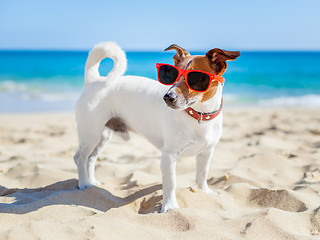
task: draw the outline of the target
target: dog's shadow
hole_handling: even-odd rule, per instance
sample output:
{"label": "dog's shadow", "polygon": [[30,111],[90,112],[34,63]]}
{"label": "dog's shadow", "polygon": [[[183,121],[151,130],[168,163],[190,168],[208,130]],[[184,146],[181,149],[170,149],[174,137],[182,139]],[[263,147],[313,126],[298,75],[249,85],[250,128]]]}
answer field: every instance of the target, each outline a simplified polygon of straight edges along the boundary
{"label": "dog's shadow", "polygon": [[[11,203],[0,203],[0,213],[25,214],[37,210],[46,206],[55,205],[70,205],[83,206],[106,212],[107,211],[112,208],[119,208],[147,195],[154,193],[162,188],[162,184],[157,184],[140,190],[124,198],[115,196],[105,189],[98,187],[93,187],[82,190],[77,189],[78,181],[77,179],[70,179],[68,180],[59,182],[40,188],[26,188],[22,189],[14,188],[10,189],[0,186],[0,197],[14,198],[15,201]],[[145,206],[145,199],[141,207],[136,210],[140,213],[147,213],[160,210],[160,202],[161,196],[156,197],[152,197],[149,200],[156,198],[147,209]]]}

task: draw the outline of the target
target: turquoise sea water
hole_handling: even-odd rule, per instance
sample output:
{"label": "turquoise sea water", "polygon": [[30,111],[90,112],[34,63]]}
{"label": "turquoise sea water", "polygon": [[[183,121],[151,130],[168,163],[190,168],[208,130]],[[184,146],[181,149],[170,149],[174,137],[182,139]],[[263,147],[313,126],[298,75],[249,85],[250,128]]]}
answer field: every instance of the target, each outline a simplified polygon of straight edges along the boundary
{"label": "turquoise sea water", "polygon": [[[228,68],[224,75],[226,82],[224,89],[225,107],[252,106],[261,106],[265,107],[286,106],[315,107],[320,109],[320,52],[241,52],[241,56],[233,62],[228,62]],[[81,92],[83,84],[84,67],[88,52],[82,51],[77,52],[67,51],[0,51],[0,112],[26,112],[49,111],[68,111],[74,109],[75,103]],[[156,70],[155,66],[157,62],[173,64],[172,57],[175,53],[153,52],[127,52],[128,68],[126,75],[140,75],[156,80]],[[114,64],[108,59],[103,61],[100,67],[100,73],[105,76]],[[205,54],[200,52],[195,54]]]}

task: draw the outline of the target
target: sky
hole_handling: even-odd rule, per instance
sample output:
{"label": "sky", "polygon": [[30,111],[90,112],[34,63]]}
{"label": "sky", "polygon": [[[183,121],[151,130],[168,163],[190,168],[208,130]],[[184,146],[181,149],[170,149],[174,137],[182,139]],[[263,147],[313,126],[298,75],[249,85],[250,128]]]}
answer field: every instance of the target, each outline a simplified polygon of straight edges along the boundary
{"label": "sky", "polygon": [[266,1],[250,0],[210,0],[206,1],[198,0],[186,1],[162,0],[126,0],[85,0],[46,0],[0,0],[0,49],[8,50],[12,49],[49,50],[89,50],[97,43],[103,41],[114,41],[127,51],[161,51],[173,43],[180,45],[190,51],[211,49],[217,47],[230,50],[269,51],[320,51],[320,0],[270,0]]}

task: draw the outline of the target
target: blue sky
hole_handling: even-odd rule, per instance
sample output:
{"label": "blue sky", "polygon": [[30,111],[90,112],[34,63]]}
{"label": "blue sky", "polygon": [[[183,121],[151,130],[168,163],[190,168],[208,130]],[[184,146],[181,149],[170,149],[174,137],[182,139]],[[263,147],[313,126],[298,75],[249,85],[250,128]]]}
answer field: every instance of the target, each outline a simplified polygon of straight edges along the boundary
{"label": "blue sky", "polygon": [[96,43],[102,41],[116,41],[126,50],[149,50],[147,51],[162,50],[172,43],[176,43],[190,50],[205,50],[216,47],[227,49],[244,50],[320,50],[320,0],[299,1],[295,0],[274,0],[262,1],[232,0],[186,1],[163,0],[123,1],[119,0],[107,1],[90,0],[85,1],[65,0],[57,0],[53,1],[37,0],[20,1],[16,0],[0,0],[0,49],[57,49],[88,50]]}

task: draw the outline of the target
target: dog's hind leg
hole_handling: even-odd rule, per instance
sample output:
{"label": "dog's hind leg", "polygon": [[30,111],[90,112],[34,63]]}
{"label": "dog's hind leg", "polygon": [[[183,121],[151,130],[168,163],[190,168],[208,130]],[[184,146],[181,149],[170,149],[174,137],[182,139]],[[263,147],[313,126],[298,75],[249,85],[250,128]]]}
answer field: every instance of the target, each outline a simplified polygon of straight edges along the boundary
{"label": "dog's hind leg", "polygon": [[103,131],[103,128],[99,128],[95,127],[101,124],[96,123],[98,124],[86,124],[78,125],[79,144],[79,148],[74,157],[77,166],[78,172],[79,181],[78,185],[80,189],[82,189],[93,186],[91,185],[93,184],[89,181],[88,170],[87,168],[90,155],[92,154],[99,143],[100,143],[101,139],[101,135]]}
{"label": "dog's hind leg", "polygon": [[103,132],[102,131],[101,139],[97,146],[96,146],[94,150],[91,154],[88,159],[87,166],[87,174],[88,172],[89,183],[93,185],[100,185],[100,181],[99,183],[95,178],[95,164],[97,160],[98,156],[103,150],[108,142],[111,140],[113,133],[110,129],[106,128],[105,128]]}
{"label": "dog's hind leg", "polygon": [[214,151],[214,148],[211,149],[211,150],[201,153],[196,156],[197,163],[196,176],[196,182],[199,188],[203,190],[205,192],[211,195],[216,195],[217,193],[210,189],[207,183],[207,177],[209,172],[211,159],[213,155]]}

